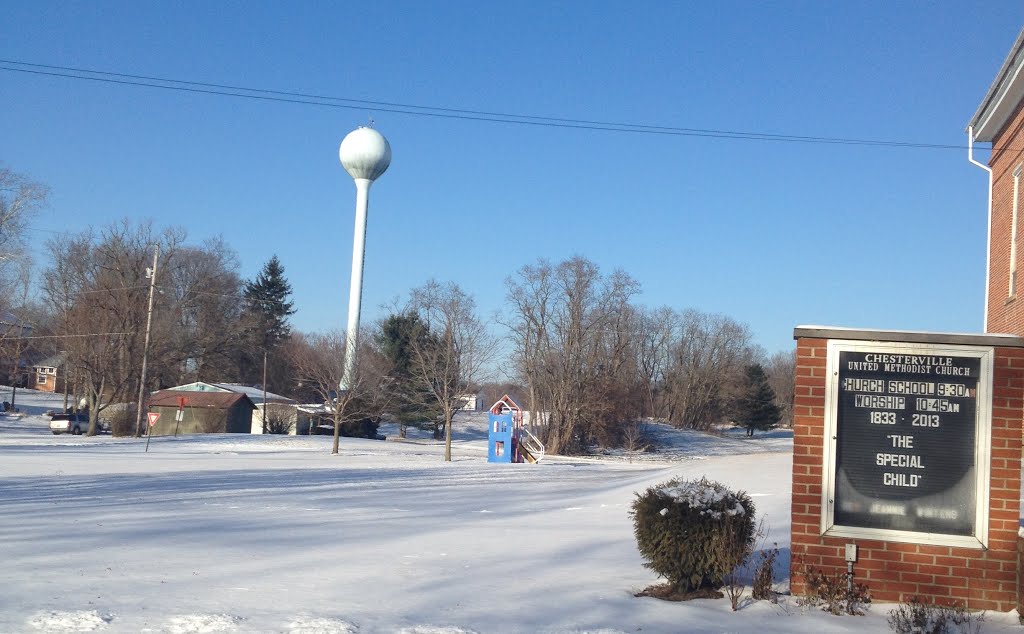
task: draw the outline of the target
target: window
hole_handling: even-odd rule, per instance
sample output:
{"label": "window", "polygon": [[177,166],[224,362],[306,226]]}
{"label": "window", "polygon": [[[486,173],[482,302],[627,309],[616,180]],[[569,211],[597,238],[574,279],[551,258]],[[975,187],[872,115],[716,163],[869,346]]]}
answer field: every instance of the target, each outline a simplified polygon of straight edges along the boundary
{"label": "window", "polygon": [[1009,269],[1009,283],[1008,296],[1012,298],[1016,296],[1017,280],[1017,246],[1018,242],[1017,235],[1020,180],[1024,164],[1020,164],[1013,173],[1013,186],[1012,209],[1011,232],[1010,258]]}
{"label": "window", "polygon": [[47,377],[42,373],[37,373],[37,384],[46,384],[47,382]]}

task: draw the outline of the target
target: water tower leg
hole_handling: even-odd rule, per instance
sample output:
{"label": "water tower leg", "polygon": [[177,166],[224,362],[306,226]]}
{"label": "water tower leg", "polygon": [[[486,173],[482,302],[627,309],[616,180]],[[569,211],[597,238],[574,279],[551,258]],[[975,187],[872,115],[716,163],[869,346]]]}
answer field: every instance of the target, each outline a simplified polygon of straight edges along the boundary
{"label": "water tower leg", "polygon": [[368,194],[371,181],[366,179],[355,179],[357,193],[351,276],[343,378],[339,387],[343,392],[351,387],[355,365],[358,333],[360,318],[363,271],[365,259],[365,243],[368,209]]}

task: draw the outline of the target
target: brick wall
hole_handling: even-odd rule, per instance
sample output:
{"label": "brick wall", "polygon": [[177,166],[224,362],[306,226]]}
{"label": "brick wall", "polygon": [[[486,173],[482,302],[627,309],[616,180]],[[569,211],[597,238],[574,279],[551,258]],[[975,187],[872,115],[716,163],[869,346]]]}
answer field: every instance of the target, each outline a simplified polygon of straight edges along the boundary
{"label": "brick wall", "polygon": [[1021,179],[1018,206],[1018,220],[1017,287],[1015,299],[1009,298],[1009,282],[1013,196],[1013,173],[1024,160],[1024,103],[1023,101],[1006,126],[995,138],[992,145],[994,149],[989,164],[993,171],[991,241],[990,245],[988,311],[987,332],[1024,335],[1024,175]]}
{"label": "brick wall", "polygon": [[987,550],[840,537],[822,537],[821,530],[827,339],[799,338],[797,348],[792,485],[791,586],[795,596],[804,593],[804,572],[808,565],[827,572],[846,572],[845,543],[857,543],[859,550],[855,571],[856,580],[868,585],[875,600],[897,602],[916,596],[943,604],[961,603],[972,609],[1010,611],[1017,607],[1018,565],[1018,531],[1020,512],[1022,409],[1024,405],[1024,349],[996,347],[993,372],[992,443],[989,514],[989,546]]}

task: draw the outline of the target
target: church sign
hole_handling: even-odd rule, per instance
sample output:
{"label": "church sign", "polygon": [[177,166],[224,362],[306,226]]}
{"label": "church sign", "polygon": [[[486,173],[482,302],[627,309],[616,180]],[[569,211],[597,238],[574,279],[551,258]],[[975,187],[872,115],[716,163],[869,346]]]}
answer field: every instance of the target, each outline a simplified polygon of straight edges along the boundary
{"label": "church sign", "polygon": [[980,548],[987,546],[988,488],[993,348],[958,345],[889,343],[831,340],[828,346],[822,504],[822,530],[825,535]]}

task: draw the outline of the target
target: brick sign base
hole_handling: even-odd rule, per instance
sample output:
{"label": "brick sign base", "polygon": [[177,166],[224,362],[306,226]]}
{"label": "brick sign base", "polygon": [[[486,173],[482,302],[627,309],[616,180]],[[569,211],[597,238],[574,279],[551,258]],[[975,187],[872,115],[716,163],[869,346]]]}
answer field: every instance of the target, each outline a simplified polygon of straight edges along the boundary
{"label": "brick sign base", "polygon": [[[1024,338],[1005,335],[953,335],[813,327],[798,327],[794,334],[797,344],[792,481],[791,590],[797,597],[805,592],[805,573],[812,568],[829,574],[843,574],[847,571],[846,546],[857,545],[854,579],[868,586],[874,600],[890,602],[907,601],[914,597],[942,605],[960,604],[970,609],[1009,611],[1018,607],[1018,574],[1024,546],[1019,547],[1022,433],[1024,418]],[[880,531],[885,535],[878,539],[847,528],[846,536],[837,536],[828,519],[834,501],[828,496],[830,483],[844,476],[837,475],[826,431],[837,429],[835,404],[828,406],[837,389],[828,360],[830,342],[849,342],[853,345],[896,343],[912,351],[914,345],[973,348],[986,351],[991,364],[991,404],[984,413],[987,438],[979,438],[983,458],[987,458],[988,479],[979,478],[979,491],[987,491],[987,499],[977,501],[981,536],[976,546],[934,544],[944,538],[923,532]],[[883,465],[901,450],[873,448],[850,455]],[[913,382],[891,386],[889,393],[911,393]],[[922,463],[929,469],[942,469],[933,457],[925,455]],[[906,397],[920,407],[932,407],[937,399],[926,402]],[[871,389],[872,383],[849,383],[860,389]],[[911,430],[921,437],[938,432],[915,429]],[[968,461],[972,460],[973,447],[963,447]],[[909,422],[901,422],[897,429],[909,430]],[[879,383],[878,392],[884,393],[886,383]],[[882,416],[871,423],[888,423]],[[838,426],[855,424],[840,420]]]}

